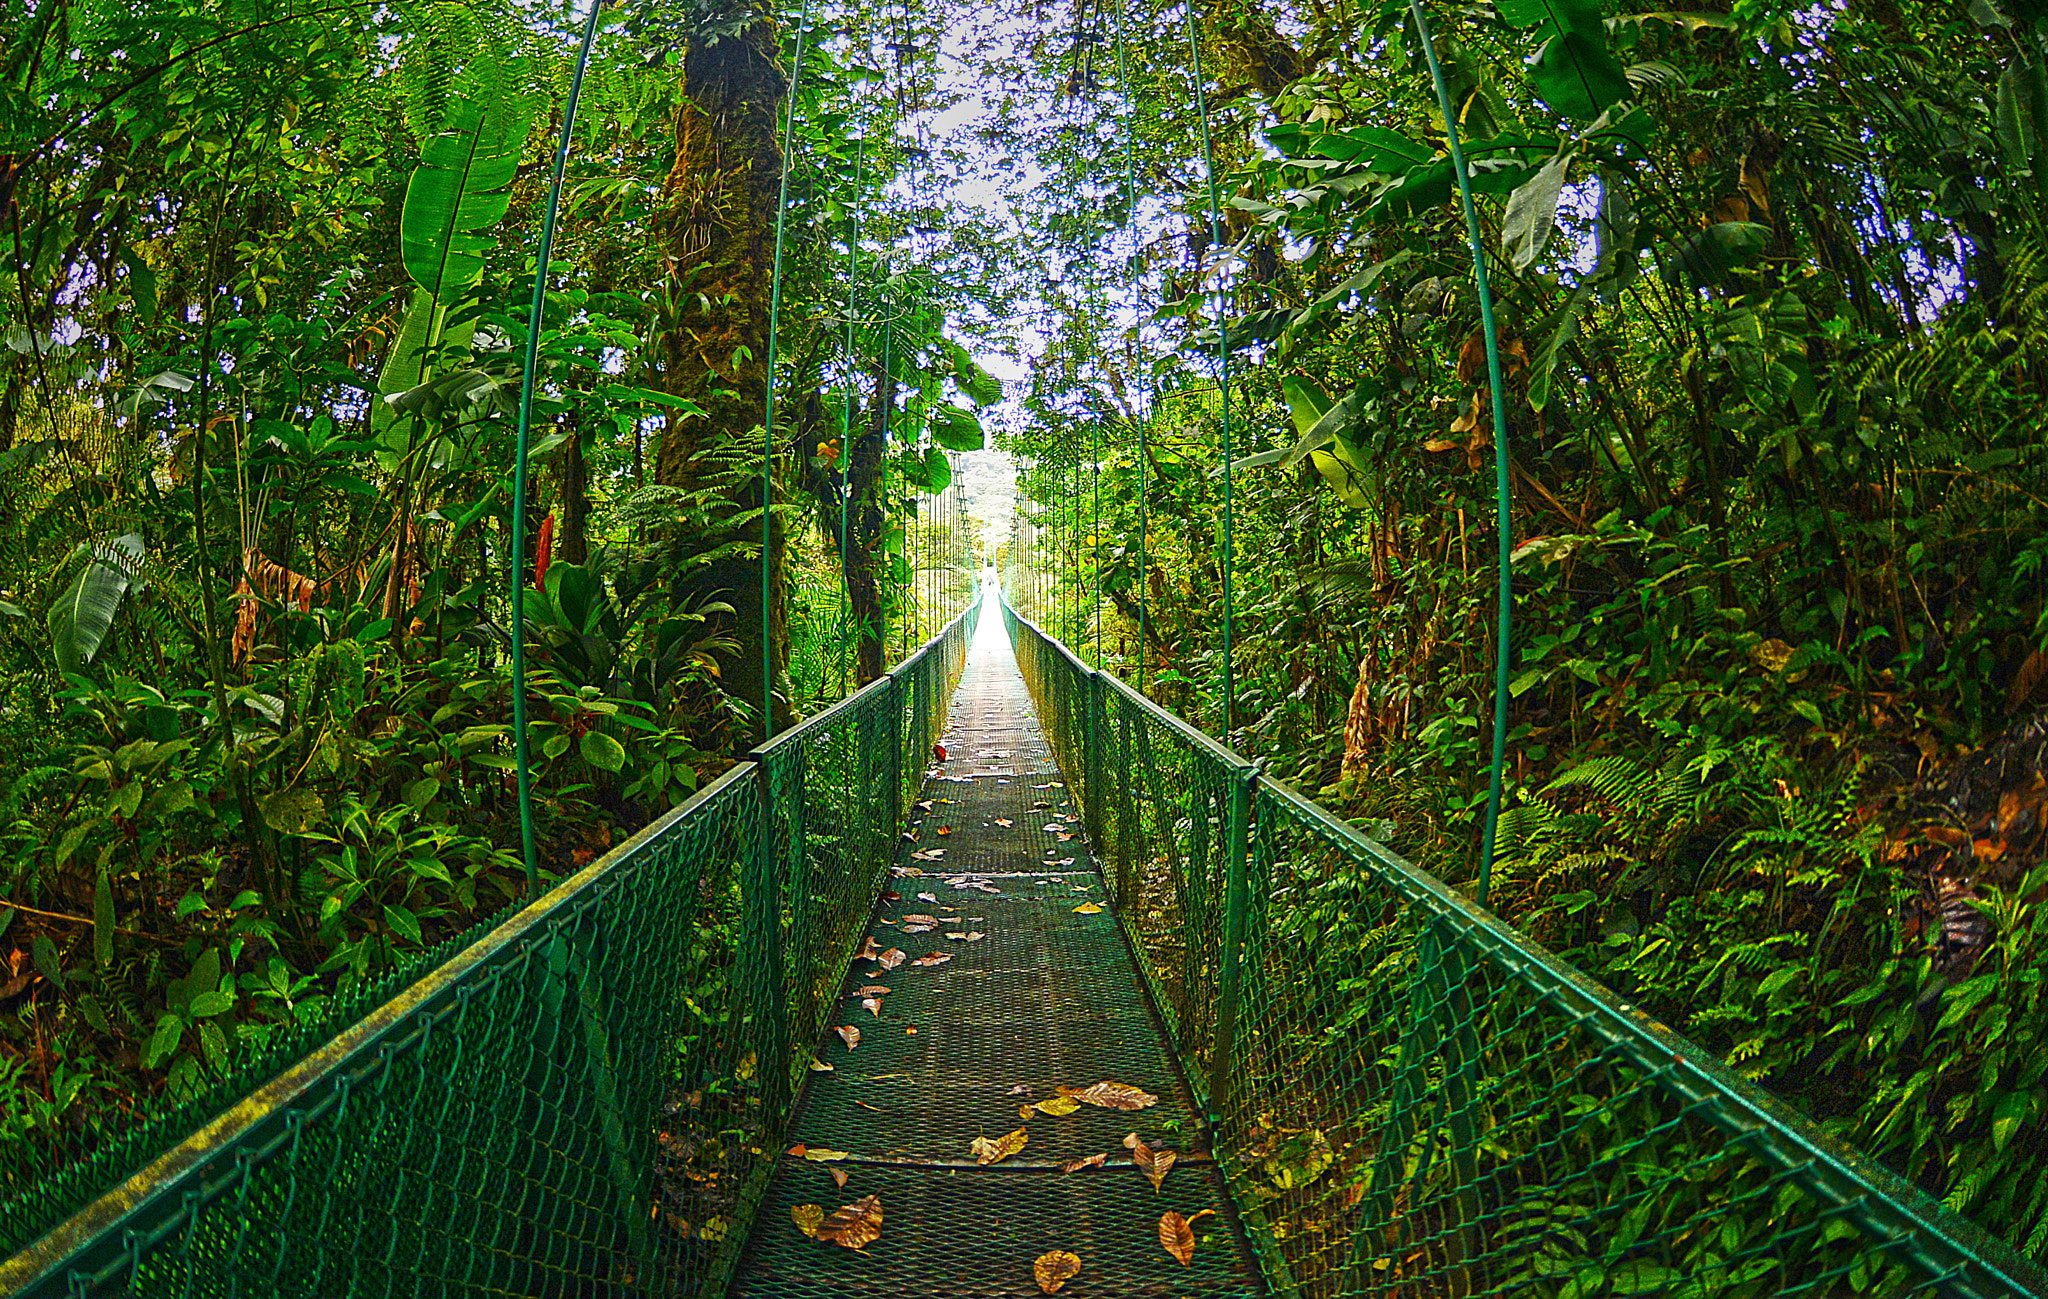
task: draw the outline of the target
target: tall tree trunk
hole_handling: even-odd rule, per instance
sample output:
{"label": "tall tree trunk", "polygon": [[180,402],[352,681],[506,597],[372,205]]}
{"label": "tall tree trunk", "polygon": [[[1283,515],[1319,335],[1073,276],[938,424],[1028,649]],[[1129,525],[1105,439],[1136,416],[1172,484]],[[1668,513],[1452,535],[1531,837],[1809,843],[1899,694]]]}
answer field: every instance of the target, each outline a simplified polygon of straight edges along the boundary
{"label": "tall tree trunk", "polygon": [[[677,156],[662,195],[662,217],[675,325],[659,342],[665,390],[694,403],[703,414],[669,418],[655,459],[654,482],[709,495],[721,504],[707,533],[676,538],[687,551],[698,553],[733,543],[760,545],[761,520],[729,521],[763,506],[760,467],[762,421],[769,377],[768,338],[774,227],[783,162],[777,138],[777,116],[788,84],[775,59],[775,32],[765,17],[757,17],[740,32],[692,42],[684,60],[686,102],[676,121]],[[765,559],[741,555],[698,566],[678,565],[677,600],[717,598],[734,608],[721,625],[741,646],[721,675],[726,689],[751,707],[763,700],[763,637],[767,637],[778,677],[787,661],[782,528],[775,519]],[[767,563],[771,589],[764,609],[761,582],[761,563]],[[778,692],[776,726],[788,717],[788,701]]]}

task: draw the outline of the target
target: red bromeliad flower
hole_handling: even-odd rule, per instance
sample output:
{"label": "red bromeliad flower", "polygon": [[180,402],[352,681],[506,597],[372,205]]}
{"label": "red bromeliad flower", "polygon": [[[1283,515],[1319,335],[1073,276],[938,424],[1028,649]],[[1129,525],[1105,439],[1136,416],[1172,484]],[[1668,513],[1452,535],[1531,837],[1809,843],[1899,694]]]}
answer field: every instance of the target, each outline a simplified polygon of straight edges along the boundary
{"label": "red bromeliad flower", "polygon": [[534,585],[536,589],[544,589],[545,579],[551,560],[551,556],[554,522],[554,515],[550,511],[544,518],[537,535],[534,574]]}

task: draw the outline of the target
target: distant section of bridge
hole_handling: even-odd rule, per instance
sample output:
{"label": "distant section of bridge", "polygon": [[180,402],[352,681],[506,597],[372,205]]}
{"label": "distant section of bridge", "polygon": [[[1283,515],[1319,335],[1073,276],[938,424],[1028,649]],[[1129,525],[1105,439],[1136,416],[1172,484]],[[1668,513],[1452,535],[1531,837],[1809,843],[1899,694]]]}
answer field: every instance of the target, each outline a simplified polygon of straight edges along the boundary
{"label": "distant section of bridge", "polygon": [[513,915],[451,944],[367,995],[339,1031],[289,1046],[0,1210],[4,1289],[34,1295],[265,1296],[1128,1296],[1947,1296],[1968,1299],[2048,1294],[2048,1278],[2015,1252],[1851,1151],[1465,900],[1020,620],[991,591],[895,672],[768,744],[641,834]]}

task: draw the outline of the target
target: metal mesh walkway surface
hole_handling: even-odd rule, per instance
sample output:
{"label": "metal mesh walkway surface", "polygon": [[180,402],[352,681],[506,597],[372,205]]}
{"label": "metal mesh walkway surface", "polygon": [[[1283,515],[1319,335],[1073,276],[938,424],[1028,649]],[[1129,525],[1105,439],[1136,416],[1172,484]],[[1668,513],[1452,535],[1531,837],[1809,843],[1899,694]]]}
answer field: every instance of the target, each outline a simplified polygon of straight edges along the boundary
{"label": "metal mesh walkway surface", "polygon": [[[1177,1069],[998,618],[984,620],[902,850],[843,988],[837,1015],[815,1046],[815,1060],[732,1293],[742,1296],[1025,1296],[1056,1284],[1087,1296],[1249,1295],[1262,1292],[1250,1254],[1237,1234],[1192,1095]],[[1162,1217],[1170,1238],[1194,1241],[1185,1263],[1162,1244]],[[1184,1239],[1168,1214],[1193,1222]],[[844,1210],[822,1231],[819,1218]]]}

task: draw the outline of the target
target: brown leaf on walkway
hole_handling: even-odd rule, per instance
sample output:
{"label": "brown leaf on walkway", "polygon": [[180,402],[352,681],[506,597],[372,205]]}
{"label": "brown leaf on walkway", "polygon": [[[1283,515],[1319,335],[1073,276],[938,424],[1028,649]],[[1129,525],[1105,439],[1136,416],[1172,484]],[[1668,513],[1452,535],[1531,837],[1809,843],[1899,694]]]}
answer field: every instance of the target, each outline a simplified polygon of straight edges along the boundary
{"label": "brown leaf on walkway", "polygon": [[861,1034],[859,1028],[848,1025],[834,1026],[833,1031],[839,1035],[846,1043],[849,1051],[857,1048]]}
{"label": "brown leaf on walkway", "polygon": [[1104,1108],[1127,1111],[1148,1108],[1156,1104],[1159,1098],[1134,1086],[1109,1080],[1105,1080],[1084,1089],[1061,1087],[1057,1089],[1061,1096],[1071,1096],[1084,1103]]}
{"label": "brown leaf on walkway", "polygon": [[1006,818],[996,818],[993,824],[1006,828],[1011,828],[1013,825],[1013,820]]}
{"label": "brown leaf on walkway", "polygon": [[921,913],[912,913],[902,917],[903,923],[931,926],[937,926],[940,922],[936,917]]}
{"label": "brown leaf on walkway", "polygon": [[1131,1147],[1135,1164],[1154,1185],[1156,1195],[1161,1193],[1163,1181],[1177,1160],[1176,1152],[1169,1150],[1155,1150],[1139,1139]]}
{"label": "brown leaf on walkway", "polygon": [[859,1250],[879,1237],[883,1220],[883,1211],[878,1196],[870,1195],[852,1204],[840,1208],[824,1221],[817,1234],[817,1239],[838,1244],[845,1248]]}
{"label": "brown leaf on walkway", "polygon": [[1079,1273],[1082,1264],[1078,1256],[1066,1251],[1053,1251],[1036,1258],[1033,1267],[1034,1277],[1042,1293],[1048,1295],[1057,1293],[1066,1282]]}
{"label": "brown leaf on walkway", "polygon": [[1016,1154],[1028,1144],[1028,1133],[1021,1128],[994,1140],[984,1137],[976,1137],[970,1144],[970,1149],[978,1164],[991,1165]]}
{"label": "brown leaf on walkway", "polygon": [[941,826],[936,829],[935,833],[940,836],[947,836],[953,833],[952,827],[948,826]]}
{"label": "brown leaf on walkway", "polygon": [[906,953],[897,948],[891,947],[880,954],[877,959],[882,969],[886,971],[894,969],[903,963],[906,958]]}
{"label": "brown leaf on walkway", "polygon": [[834,1067],[819,1060],[813,1057],[808,1066],[811,1071],[818,1072],[835,1072]]}
{"label": "brown leaf on walkway", "polygon": [[914,859],[925,861],[937,861],[943,858],[946,850],[942,849],[922,849],[914,851],[911,855]]}
{"label": "brown leaf on walkway", "polygon": [[941,965],[953,959],[950,954],[934,952],[913,960],[910,964],[915,967],[927,967]]}
{"label": "brown leaf on walkway", "polygon": [[1068,1162],[1062,1165],[1062,1171],[1066,1173],[1072,1173],[1083,1169],[1102,1166],[1108,1157],[1106,1153],[1100,1153]]}
{"label": "brown leaf on walkway", "polygon": [[838,1168],[832,1168],[828,1170],[833,1178],[837,1187],[843,1189],[848,1180],[848,1174],[845,1170]]}
{"label": "brown leaf on walkway", "polygon": [[867,935],[865,939],[861,950],[855,954],[854,959],[878,959],[881,954],[872,935]]}
{"label": "brown leaf on walkway", "polygon": [[1019,1114],[1021,1119],[1028,1121],[1037,1116],[1038,1111],[1034,1105],[1026,1104],[1019,1106]]}
{"label": "brown leaf on walkway", "polygon": [[864,997],[868,996],[885,995],[890,991],[888,987],[881,985],[865,985],[858,989],[855,995]]}
{"label": "brown leaf on walkway", "polygon": [[911,935],[928,932],[930,932],[936,927],[932,925],[912,924],[903,926],[902,932],[906,935]]}
{"label": "brown leaf on walkway", "polygon": [[821,1206],[814,1204],[805,1204],[792,1207],[791,1219],[806,1236],[815,1239],[825,1218],[825,1212]]}
{"label": "brown leaf on walkway", "polygon": [[880,1002],[878,998],[868,997],[861,1001],[862,1008],[868,1011],[872,1016],[879,1017]]}
{"label": "brown leaf on walkway", "polygon": [[1075,1112],[1079,1107],[1079,1103],[1071,1096],[1059,1096],[1036,1104],[1034,1108],[1045,1114],[1055,1116],[1064,1116]]}
{"label": "brown leaf on walkway", "polygon": [[1176,1211],[1170,1210],[1163,1214],[1159,1222],[1158,1235],[1161,1246],[1185,1267],[1190,1266],[1196,1242],[1190,1221]]}
{"label": "brown leaf on walkway", "polygon": [[1103,907],[1091,901],[1075,907],[1073,911],[1078,914],[1089,915],[1097,914],[1103,911]]}

